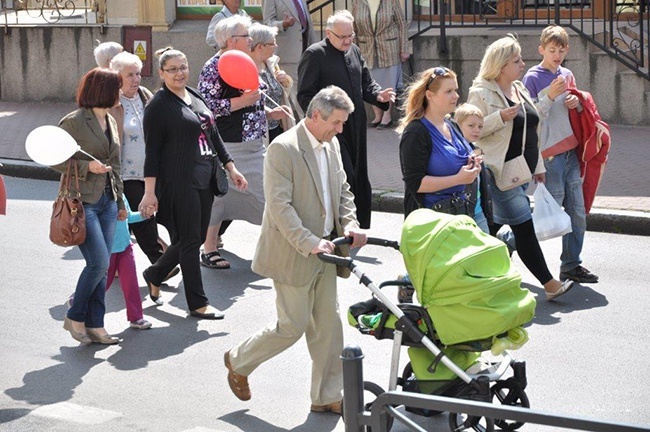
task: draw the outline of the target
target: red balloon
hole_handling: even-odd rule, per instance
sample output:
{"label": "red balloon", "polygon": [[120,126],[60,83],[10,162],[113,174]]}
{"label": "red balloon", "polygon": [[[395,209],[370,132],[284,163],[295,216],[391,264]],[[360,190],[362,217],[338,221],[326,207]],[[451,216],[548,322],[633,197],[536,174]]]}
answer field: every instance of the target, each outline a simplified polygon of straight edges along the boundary
{"label": "red balloon", "polygon": [[257,67],[251,57],[242,51],[236,50],[229,50],[221,55],[218,62],[218,70],[221,77],[226,83],[232,87],[243,90],[255,90],[259,88],[259,77]]}

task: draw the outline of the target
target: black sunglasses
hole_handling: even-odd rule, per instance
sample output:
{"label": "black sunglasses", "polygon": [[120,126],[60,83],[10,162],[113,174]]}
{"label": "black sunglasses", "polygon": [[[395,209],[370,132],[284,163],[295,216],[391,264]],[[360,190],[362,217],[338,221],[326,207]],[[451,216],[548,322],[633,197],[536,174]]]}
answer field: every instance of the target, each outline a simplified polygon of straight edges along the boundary
{"label": "black sunglasses", "polygon": [[426,87],[427,88],[433,83],[434,79],[438,76],[444,76],[449,73],[449,69],[444,67],[434,67],[433,72],[428,79]]}

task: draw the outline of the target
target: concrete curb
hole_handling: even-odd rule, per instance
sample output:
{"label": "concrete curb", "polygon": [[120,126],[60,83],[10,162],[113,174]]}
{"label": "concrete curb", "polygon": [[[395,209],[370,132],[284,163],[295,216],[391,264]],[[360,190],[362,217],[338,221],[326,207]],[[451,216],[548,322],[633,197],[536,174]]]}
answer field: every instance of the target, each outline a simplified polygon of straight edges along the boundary
{"label": "concrete curb", "polygon": [[[587,217],[587,230],[592,231],[619,234],[650,236],[650,213],[644,212],[607,209],[594,209]],[[60,179],[60,174],[48,167],[29,161],[9,159],[0,159],[0,174],[13,177],[56,181]],[[372,206],[373,211],[403,214],[403,193],[395,191],[373,190]]]}
{"label": "concrete curb", "polygon": [[34,179],[41,180],[51,180],[58,181],[60,178],[60,174],[51,168],[29,161],[10,159],[0,159],[0,174],[13,177]]}
{"label": "concrete curb", "polygon": [[[636,211],[632,211],[609,209],[598,209],[594,208],[591,213],[587,216],[587,230],[591,231],[631,235],[650,236],[650,213]],[[373,190],[373,205],[372,210],[384,212],[399,213],[403,213],[403,192]]]}

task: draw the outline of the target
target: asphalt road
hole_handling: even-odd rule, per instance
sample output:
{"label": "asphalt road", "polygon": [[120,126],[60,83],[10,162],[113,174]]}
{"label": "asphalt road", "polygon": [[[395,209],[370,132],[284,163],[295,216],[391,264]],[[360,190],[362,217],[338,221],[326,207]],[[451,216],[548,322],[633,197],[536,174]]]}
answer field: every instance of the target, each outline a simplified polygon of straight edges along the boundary
{"label": "asphalt road", "polygon": [[[58,185],[54,182],[5,178],[9,196],[8,215],[0,218],[0,430],[15,431],[271,431],[342,431],[344,423],[335,415],[309,413],[309,358],[304,340],[259,368],[250,378],[253,396],[250,402],[241,402],[229,392],[222,363],[223,351],[275,318],[274,295],[270,282],[249,271],[259,227],[236,221],[225,236],[225,257],[233,264],[230,271],[202,269],[207,292],[212,304],[227,312],[224,321],[198,321],[187,316],[180,275],[163,292],[164,306],[156,308],[146,296],[145,283],[139,276],[146,318],[153,322],[154,328],[144,331],[128,329],[122,296],[117,281],[107,294],[106,329],[124,339],[120,346],[78,346],[62,328],[66,298],[72,291],[84,262],[78,250],[55,247],[47,238],[49,212]],[[649,238],[587,232],[584,263],[602,278],[599,284],[578,287],[555,303],[546,303],[541,287],[514,257],[524,276],[524,285],[538,297],[537,313],[529,329],[530,343],[512,354],[527,361],[529,398],[534,409],[622,422],[650,424],[650,377],[648,371],[650,348],[650,300],[647,295]],[[365,354],[364,369],[366,378],[387,387],[391,343],[358,334],[354,328],[345,326],[346,343],[360,345]],[[400,254],[384,248],[366,247],[355,257],[360,265],[375,282],[396,278],[404,269]],[[402,217],[396,214],[374,213],[372,235],[399,240]],[[369,291],[354,278],[338,281],[342,314],[349,305],[369,297]],[[557,273],[560,244],[558,239],[542,243],[551,270]],[[446,417],[411,417],[428,430],[448,430]],[[146,259],[136,246],[139,272],[146,267]],[[527,424],[522,431],[546,431],[554,429]],[[408,430],[396,424],[394,431]]]}

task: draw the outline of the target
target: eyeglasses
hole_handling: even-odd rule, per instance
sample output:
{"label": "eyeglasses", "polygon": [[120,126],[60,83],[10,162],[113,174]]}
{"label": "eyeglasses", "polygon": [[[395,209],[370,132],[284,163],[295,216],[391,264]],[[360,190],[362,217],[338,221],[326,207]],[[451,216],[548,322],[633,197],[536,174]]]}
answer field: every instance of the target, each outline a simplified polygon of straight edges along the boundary
{"label": "eyeglasses", "polygon": [[275,42],[271,42],[273,43],[264,43],[261,45],[266,46],[270,46],[277,47],[277,43]]}
{"label": "eyeglasses", "polygon": [[353,33],[349,35],[341,36],[335,33],[331,30],[329,30],[330,32],[331,33],[339,39],[342,40],[346,40],[353,39],[357,36],[356,35],[353,31]]}
{"label": "eyeglasses", "polygon": [[249,34],[244,34],[240,35],[232,35],[231,38],[248,38],[250,37]]}
{"label": "eyeglasses", "polygon": [[167,72],[173,75],[178,73],[179,71],[184,73],[188,71],[189,69],[190,68],[186,65],[183,65],[179,67],[173,67],[166,69],[161,69],[165,72]]}
{"label": "eyeglasses", "polygon": [[444,76],[450,72],[451,71],[447,68],[443,67],[434,67],[433,72],[428,79],[426,87],[427,88],[431,85],[436,77],[440,76]]}

